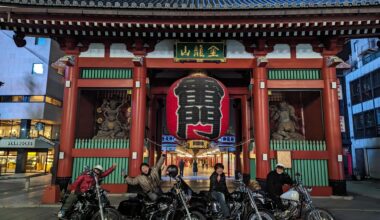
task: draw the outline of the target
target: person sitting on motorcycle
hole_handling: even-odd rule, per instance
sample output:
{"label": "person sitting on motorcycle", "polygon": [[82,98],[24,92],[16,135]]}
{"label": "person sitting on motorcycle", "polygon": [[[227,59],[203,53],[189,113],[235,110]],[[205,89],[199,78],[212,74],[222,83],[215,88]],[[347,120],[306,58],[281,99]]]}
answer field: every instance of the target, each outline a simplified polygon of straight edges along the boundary
{"label": "person sitting on motorcycle", "polygon": [[150,168],[149,164],[146,163],[142,163],[140,167],[141,173],[140,175],[133,178],[123,174],[125,179],[128,184],[133,185],[139,185],[142,189],[149,197],[152,201],[155,201],[158,197],[160,195],[163,193],[161,188],[160,186],[161,182],[160,177],[161,168],[163,164],[166,157],[164,153],[158,161],[156,165],[151,168]]}
{"label": "person sitting on motorcycle", "polygon": [[99,179],[103,178],[111,174],[115,169],[117,165],[117,164],[114,163],[110,168],[103,172],[103,168],[101,165],[97,165],[91,170],[93,171],[85,172],[79,176],[78,177],[74,182],[71,187],[71,192],[70,194],[63,204],[61,209],[58,214],[58,217],[61,218],[65,217],[65,213],[70,209],[77,199],[79,193],[84,193],[92,188],[96,184],[95,180],[95,176]]}
{"label": "person sitting on motorcycle", "polygon": [[291,178],[288,174],[284,172],[284,165],[280,163],[279,162],[276,166],[275,170],[271,171],[267,176],[267,184],[266,182],[267,187],[267,191],[269,195],[269,196],[274,202],[276,206],[276,208],[282,210],[280,211],[285,211],[285,209],[283,205],[280,197],[283,193],[283,188],[282,190],[283,185],[287,184],[291,185],[293,182]]}
{"label": "person sitting on motorcycle", "polygon": [[222,213],[224,218],[230,218],[230,211],[226,201],[226,196],[229,194],[228,189],[226,183],[226,177],[223,171],[224,171],[224,167],[222,163],[216,163],[214,167],[214,171],[210,177],[210,189],[211,195],[214,199],[218,201],[221,207],[223,213]]}

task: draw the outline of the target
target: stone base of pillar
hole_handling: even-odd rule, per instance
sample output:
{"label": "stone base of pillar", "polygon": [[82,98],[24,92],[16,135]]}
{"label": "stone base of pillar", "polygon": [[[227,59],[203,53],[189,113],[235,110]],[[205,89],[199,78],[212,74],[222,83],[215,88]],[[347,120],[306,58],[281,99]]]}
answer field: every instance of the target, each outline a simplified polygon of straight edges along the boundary
{"label": "stone base of pillar", "polygon": [[45,190],[44,191],[42,199],[42,203],[45,204],[54,204],[60,201],[61,196],[60,194],[60,190],[58,185],[50,185],[52,186],[47,186]]}
{"label": "stone base of pillar", "polygon": [[68,185],[71,181],[71,178],[73,177],[57,177],[56,179],[56,183],[59,187],[59,190],[62,191],[66,192],[68,187]]}
{"label": "stone base of pillar", "polygon": [[329,180],[329,184],[332,188],[332,191],[333,195],[342,196],[346,196],[347,194],[346,184],[346,180]]}

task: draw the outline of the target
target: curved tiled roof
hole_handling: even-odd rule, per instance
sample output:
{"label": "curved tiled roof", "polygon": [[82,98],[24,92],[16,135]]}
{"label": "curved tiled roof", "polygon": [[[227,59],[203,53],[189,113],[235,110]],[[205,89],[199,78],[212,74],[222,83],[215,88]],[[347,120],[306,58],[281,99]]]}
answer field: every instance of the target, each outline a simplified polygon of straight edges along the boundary
{"label": "curved tiled roof", "polygon": [[5,3],[9,5],[22,5],[50,7],[75,7],[94,8],[147,9],[173,9],[214,10],[249,9],[257,9],[304,8],[338,7],[370,6],[371,5],[380,5],[380,0],[292,0],[288,1],[276,0],[0,0],[0,4]]}

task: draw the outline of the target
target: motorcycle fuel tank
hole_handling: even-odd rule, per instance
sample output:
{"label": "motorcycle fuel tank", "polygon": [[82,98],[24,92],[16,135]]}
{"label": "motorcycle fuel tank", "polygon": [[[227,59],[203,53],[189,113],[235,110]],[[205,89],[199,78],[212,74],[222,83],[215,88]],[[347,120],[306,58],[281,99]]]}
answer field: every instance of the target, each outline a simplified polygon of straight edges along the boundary
{"label": "motorcycle fuel tank", "polygon": [[293,190],[290,190],[284,193],[280,196],[282,198],[280,199],[288,200],[297,201],[298,203],[299,199],[299,193],[297,191]]}

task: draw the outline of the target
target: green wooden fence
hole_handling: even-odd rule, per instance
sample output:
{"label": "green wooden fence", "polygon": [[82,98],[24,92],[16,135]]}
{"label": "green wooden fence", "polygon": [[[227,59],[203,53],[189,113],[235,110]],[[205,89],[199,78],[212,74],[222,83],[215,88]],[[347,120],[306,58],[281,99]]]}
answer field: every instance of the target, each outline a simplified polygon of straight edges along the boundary
{"label": "green wooden fence", "polygon": [[[303,184],[307,186],[328,186],[328,175],[327,160],[292,160],[292,168],[290,169],[285,169],[285,173],[286,172],[294,179],[296,173],[300,173],[302,176]],[[274,169],[277,162],[277,160],[272,158],[271,163],[272,170]]]}
{"label": "green wooden fence", "polygon": [[273,80],[316,80],[321,79],[321,73],[320,69],[270,69],[268,72],[268,79]]}
{"label": "green wooden fence", "polygon": [[124,149],[129,148],[129,139],[76,139],[75,142],[75,148],[78,149]]}
{"label": "green wooden fence", "polygon": [[98,157],[94,158],[74,158],[73,166],[72,181],[76,181],[75,180],[84,170],[84,166],[88,166],[91,168],[98,164],[100,164],[105,169],[107,169],[112,166],[113,162],[117,164],[116,170],[109,175],[110,176],[105,177],[102,183],[105,184],[120,184],[125,183],[124,179],[122,177],[122,170],[125,169],[128,173],[128,158],[101,158]]}
{"label": "green wooden fence", "polygon": [[326,145],[325,141],[303,140],[299,141],[291,140],[271,140],[270,143],[270,149],[273,150],[287,150],[306,151],[325,151],[326,149]]}
{"label": "green wooden fence", "polygon": [[84,79],[131,79],[132,77],[132,69],[126,69],[106,68],[98,68],[100,69],[92,68],[83,68],[82,67],[80,76]]}

